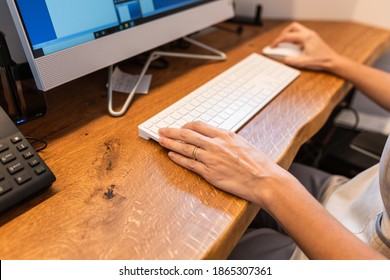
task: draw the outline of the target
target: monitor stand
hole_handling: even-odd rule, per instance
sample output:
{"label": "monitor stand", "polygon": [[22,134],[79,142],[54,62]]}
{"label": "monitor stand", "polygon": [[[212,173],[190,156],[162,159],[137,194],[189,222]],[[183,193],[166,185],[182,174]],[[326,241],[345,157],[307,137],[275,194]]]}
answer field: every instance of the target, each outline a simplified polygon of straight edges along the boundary
{"label": "monitor stand", "polygon": [[226,60],[227,57],[225,53],[199,42],[191,38],[187,37],[183,37],[184,40],[205,50],[210,51],[214,55],[196,54],[191,54],[174,52],[156,51],[152,52],[149,56],[142,70],[126,100],[122,107],[118,112],[113,109],[113,96],[112,83],[111,79],[113,70],[113,65],[109,66],[108,73],[108,110],[110,115],[114,117],[119,117],[125,114],[128,109],[133,98],[136,90],[145,75],[148,68],[153,61],[163,56],[185,58],[189,58],[211,60],[217,60],[221,61]]}

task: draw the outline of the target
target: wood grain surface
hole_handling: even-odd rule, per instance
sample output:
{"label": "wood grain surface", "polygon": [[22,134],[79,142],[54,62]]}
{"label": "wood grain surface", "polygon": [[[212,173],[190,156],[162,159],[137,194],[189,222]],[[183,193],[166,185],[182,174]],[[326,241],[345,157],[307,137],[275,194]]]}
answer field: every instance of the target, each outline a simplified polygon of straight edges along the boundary
{"label": "wood grain surface", "polygon": [[[44,192],[0,215],[0,259],[221,259],[226,258],[258,210],[257,206],[214,188],[197,175],[176,165],[168,159],[166,151],[153,141],[145,141],[139,137],[136,126],[252,53],[258,52],[275,38],[287,23],[283,21],[266,21],[264,27],[246,26],[242,35],[217,29],[197,35],[199,40],[227,53],[229,59],[224,62],[201,61],[190,59],[166,58],[170,66],[166,69],[150,69],[154,77],[149,95],[137,96],[125,116],[114,118],[108,115],[106,88],[107,70],[102,70],[47,92],[48,112],[44,117],[22,125],[20,129],[25,135],[45,140],[49,146],[39,153],[56,175],[57,181]],[[302,71],[302,75],[238,132],[285,168],[289,166],[301,145],[321,128],[332,110],[352,86],[343,80],[327,73]],[[351,22],[305,21],[306,25],[318,31],[333,48],[359,62],[370,64],[389,47],[389,31]],[[132,59],[119,64],[122,70],[136,74],[142,69]],[[115,96],[115,104],[121,104],[126,96],[118,92]],[[171,50],[172,46],[168,44],[163,48]],[[199,51],[194,47],[184,51]],[[234,24],[223,24],[230,29]]]}

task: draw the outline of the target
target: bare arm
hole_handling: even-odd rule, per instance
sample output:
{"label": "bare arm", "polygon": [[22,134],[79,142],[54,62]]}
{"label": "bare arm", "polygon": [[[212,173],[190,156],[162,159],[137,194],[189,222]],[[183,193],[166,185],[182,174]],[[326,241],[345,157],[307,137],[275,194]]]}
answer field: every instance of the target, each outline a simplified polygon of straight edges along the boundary
{"label": "bare arm", "polygon": [[[336,220],[302,187],[290,183],[286,189],[278,188],[274,188],[267,201],[268,203],[273,204],[265,207],[279,222],[288,233],[294,240],[309,259],[381,259],[385,258],[359,239]],[[285,194],[277,193],[281,191]]]}
{"label": "bare arm", "polygon": [[388,111],[390,111],[390,74],[361,64],[355,62],[344,57],[338,57],[334,62],[332,66],[329,71],[351,82],[359,89],[368,97]]}
{"label": "bare arm", "polygon": [[[159,130],[160,136],[159,141],[162,146],[170,150],[168,154],[173,161],[182,166],[199,174],[216,187],[257,204],[275,217],[309,258],[316,259],[380,259],[384,257],[357,238],[330,215],[306,190],[292,175],[276,164],[264,154],[258,150],[237,134],[217,129],[199,122],[186,124],[182,129],[167,128]],[[196,160],[192,158],[195,147],[199,147],[196,151]]]}
{"label": "bare arm", "polygon": [[284,63],[295,67],[316,70],[324,70],[344,78],[352,83],[376,103],[386,109],[390,111],[390,74],[355,62],[337,53],[327,45],[317,33],[298,23],[293,23],[284,29],[284,31],[274,41],[271,45],[275,46],[281,42],[289,42],[299,44],[303,50],[302,55],[298,57],[286,57]]}

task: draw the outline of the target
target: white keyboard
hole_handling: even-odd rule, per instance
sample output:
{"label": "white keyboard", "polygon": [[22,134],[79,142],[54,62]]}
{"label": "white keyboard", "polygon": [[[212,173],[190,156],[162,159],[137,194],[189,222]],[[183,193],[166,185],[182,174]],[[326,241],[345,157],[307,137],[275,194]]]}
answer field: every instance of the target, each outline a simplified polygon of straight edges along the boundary
{"label": "white keyboard", "polygon": [[143,123],[138,126],[139,136],[147,140],[151,138],[157,141],[159,137],[158,133],[158,129],[164,127],[181,127],[185,124],[192,121],[199,120],[216,127],[236,132],[242,126],[296,78],[300,75],[300,71],[255,53],[253,53],[244,59],[184,97]]}

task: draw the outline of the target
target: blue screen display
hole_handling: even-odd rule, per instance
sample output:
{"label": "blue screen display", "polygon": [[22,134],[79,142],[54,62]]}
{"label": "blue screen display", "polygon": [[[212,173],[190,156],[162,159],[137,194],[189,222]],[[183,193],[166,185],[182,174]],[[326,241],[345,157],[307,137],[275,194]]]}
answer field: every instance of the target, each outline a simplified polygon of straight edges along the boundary
{"label": "blue screen display", "polygon": [[18,3],[19,10],[21,11],[25,27],[27,32],[30,36],[30,40],[32,45],[56,39],[56,35],[50,17],[45,1],[43,0],[29,1],[31,0],[19,0]]}
{"label": "blue screen display", "polygon": [[124,30],[183,9],[189,8],[199,4],[214,0],[81,0],[33,0],[15,0],[20,13],[34,56],[39,57],[106,36],[110,34]]}

